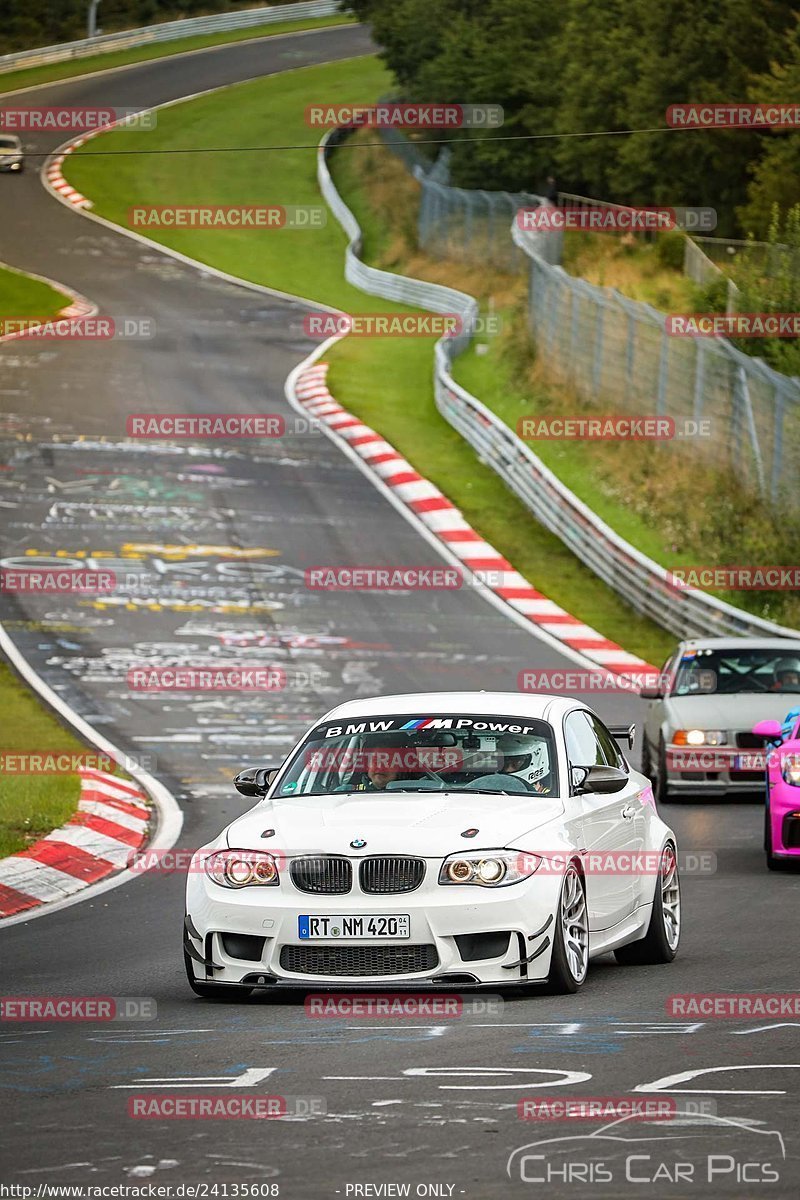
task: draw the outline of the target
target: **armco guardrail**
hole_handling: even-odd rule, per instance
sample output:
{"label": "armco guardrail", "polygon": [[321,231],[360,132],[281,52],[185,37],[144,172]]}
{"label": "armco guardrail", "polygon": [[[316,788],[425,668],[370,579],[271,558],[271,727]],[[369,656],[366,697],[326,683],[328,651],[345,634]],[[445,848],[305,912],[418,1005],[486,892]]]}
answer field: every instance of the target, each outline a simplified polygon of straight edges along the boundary
{"label": "armco guardrail", "polygon": [[773,369],[763,360],[746,354],[724,337],[671,336],[668,314],[610,288],[593,284],[549,263],[540,251],[540,234],[513,226],[512,238],[528,255],[530,267],[528,321],[536,340],[537,356],[551,378],[567,384],[582,399],[637,415],[653,413],[680,421],[707,422],[712,436],[674,439],[673,451],[692,455],[701,470],[704,458],[718,467],[724,464],[739,480],[775,505],[794,513],[797,507],[797,478],[800,467],[800,382]]}
{"label": "armco guardrail", "polygon": [[322,138],[318,158],[318,180],[321,192],[349,238],[344,268],[347,280],[367,293],[436,312],[459,313],[464,324],[460,336],[443,338],[435,345],[434,382],[436,405],[446,420],[473,446],[482,462],[494,469],[539,522],[561,539],[586,565],[634,608],[678,636],[735,635],[800,637],[800,632],[762,619],[699,591],[670,587],[667,570],[635,549],[595,515],[542,462],[512,430],[452,378],[451,360],[467,346],[478,312],[478,301],[462,292],[370,267],[360,260],[362,234],[358,222],[337,191],[328,169],[328,154],[350,131],[336,130]]}
{"label": "armco guardrail", "polygon": [[318,181],[324,197],[350,239],[345,255],[345,279],[367,293],[412,306],[440,313],[455,314],[461,318],[461,330],[436,344],[437,361],[441,356],[445,363],[449,354],[458,354],[469,342],[479,308],[476,299],[457,290],[399,275],[368,266],[360,258],[362,232],[355,217],[341,198],[332,181],[327,164],[327,152],[345,138],[348,131],[337,129],[325,135],[321,142],[318,160]]}
{"label": "armco guardrail", "polygon": [[209,33],[248,28],[283,21],[330,15],[340,12],[338,0],[302,0],[300,2],[169,22],[0,56],[0,73],[22,68],[51,64],[103,53]]}

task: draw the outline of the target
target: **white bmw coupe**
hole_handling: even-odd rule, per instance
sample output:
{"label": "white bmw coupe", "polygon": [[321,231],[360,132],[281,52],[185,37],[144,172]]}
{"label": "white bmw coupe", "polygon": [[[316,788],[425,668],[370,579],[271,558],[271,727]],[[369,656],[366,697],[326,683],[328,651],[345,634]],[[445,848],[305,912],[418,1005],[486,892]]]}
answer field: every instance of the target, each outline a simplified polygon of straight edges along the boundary
{"label": "white bmw coupe", "polygon": [[237,789],[259,801],[193,857],[188,876],[183,955],[191,988],[202,997],[244,997],[255,988],[432,988],[547,984],[558,993],[574,992],[584,983],[590,958],[612,951],[622,964],[671,962],[680,936],[680,892],[675,835],[657,814],[650,782],[628,764],[618,742],[633,743],[633,728],[609,730],[584,704],[564,696],[474,692],[399,695],[353,701],[334,708],[305,735],[280,768],[251,767],[236,776]]}

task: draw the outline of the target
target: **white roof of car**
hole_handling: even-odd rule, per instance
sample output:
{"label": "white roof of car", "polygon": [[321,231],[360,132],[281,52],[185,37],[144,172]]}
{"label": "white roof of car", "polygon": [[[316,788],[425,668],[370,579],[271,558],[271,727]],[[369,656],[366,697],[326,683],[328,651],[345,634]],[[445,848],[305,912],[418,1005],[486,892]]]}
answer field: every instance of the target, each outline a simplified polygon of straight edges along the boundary
{"label": "white roof of car", "polygon": [[725,649],[729,650],[748,649],[783,650],[789,653],[800,653],[800,639],[795,640],[781,637],[739,637],[729,636],[723,637],[689,638],[680,644],[687,647],[702,649]]}
{"label": "white roof of car", "polygon": [[448,712],[470,714],[510,715],[551,721],[581,702],[569,697],[538,693],[496,692],[482,691],[466,692],[409,693],[357,699],[338,706],[330,711],[322,720],[384,715],[393,713],[413,715]]}

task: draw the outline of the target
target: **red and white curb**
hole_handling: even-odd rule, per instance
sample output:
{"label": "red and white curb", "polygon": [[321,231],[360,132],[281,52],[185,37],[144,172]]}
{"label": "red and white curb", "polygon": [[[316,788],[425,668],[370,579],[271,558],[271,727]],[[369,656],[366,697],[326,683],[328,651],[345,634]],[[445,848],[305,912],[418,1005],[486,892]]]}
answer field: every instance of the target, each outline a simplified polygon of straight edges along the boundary
{"label": "red and white curb", "polygon": [[28,848],[0,861],[0,918],[12,916],[67,897],[128,866],[137,851],[146,840],[151,811],[145,793],[136,785],[99,770],[80,770],[81,793],[77,811],[68,822]]}
{"label": "red and white curb", "polygon": [[85,197],[74,188],[65,178],[62,171],[62,166],[68,154],[83,144],[92,136],[102,131],[95,130],[76,140],[52,158],[48,160],[45,172],[45,178],[50,188],[74,206],[83,209],[88,209],[92,207],[92,201]]}
{"label": "red and white curb", "polygon": [[[55,322],[63,320],[72,321],[78,321],[97,315],[99,310],[96,304],[61,283],[40,275],[29,272],[18,272],[26,276],[39,281],[70,297],[70,303],[48,321]],[[39,321],[23,329],[0,335],[0,344],[17,339],[29,337],[31,333],[43,325],[45,321]]]}
{"label": "red and white curb", "polygon": [[46,162],[43,175],[46,185],[63,199],[77,208],[86,210],[93,207],[93,202],[77,191],[64,177],[62,167],[67,156],[91,139],[103,133],[111,131],[128,122],[130,118],[126,116],[117,121],[106,124],[85,133],[59,148]]}
{"label": "red and white curb", "polygon": [[325,382],[329,364],[317,363],[303,370],[296,379],[294,389],[298,400],[309,413],[339,435],[364,462],[469,572],[475,573],[488,589],[531,623],[605,670],[618,674],[653,673],[655,668],[568,613],[533,587],[498,551],[475,532],[452,502],[433,484],[422,476],[384,438],[346,410],[332,397]]}

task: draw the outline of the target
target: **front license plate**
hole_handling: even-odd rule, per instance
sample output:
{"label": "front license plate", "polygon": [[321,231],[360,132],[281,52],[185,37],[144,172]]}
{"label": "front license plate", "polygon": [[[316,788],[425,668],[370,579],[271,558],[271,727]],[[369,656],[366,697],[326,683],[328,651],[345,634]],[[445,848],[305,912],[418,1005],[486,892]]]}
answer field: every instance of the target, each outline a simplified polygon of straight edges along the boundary
{"label": "front license plate", "polygon": [[764,751],[752,751],[747,753],[735,754],[733,768],[736,771],[764,771],[766,768],[766,755]]}
{"label": "front license plate", "polygon": [[298,920],[298,935],[301,940],[386,939],[406,939],[410,937],[410,916],[406,915],[363,916],[345,915],[299,915]]}

